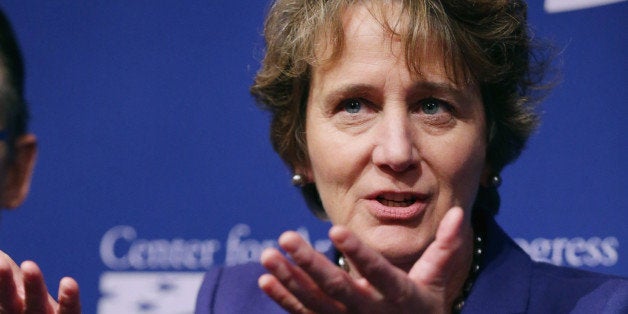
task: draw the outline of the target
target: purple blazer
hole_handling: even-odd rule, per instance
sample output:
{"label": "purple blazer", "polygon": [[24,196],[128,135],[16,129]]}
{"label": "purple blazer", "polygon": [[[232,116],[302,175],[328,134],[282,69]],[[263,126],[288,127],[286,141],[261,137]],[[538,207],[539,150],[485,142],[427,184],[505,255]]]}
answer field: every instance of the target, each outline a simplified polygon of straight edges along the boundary
{"label": "purple blazer", "polygon": [[[628,279],[546,264],[532,261],[491,218],[487,224],[486,243],[481,272],[465,303],[462,313],[628,313]],[[253,263],[230,267],[216,267],[208,270],[198,294],[195,313],[286,313],[257,287],[257,278],[266,271],[259,263]]]}

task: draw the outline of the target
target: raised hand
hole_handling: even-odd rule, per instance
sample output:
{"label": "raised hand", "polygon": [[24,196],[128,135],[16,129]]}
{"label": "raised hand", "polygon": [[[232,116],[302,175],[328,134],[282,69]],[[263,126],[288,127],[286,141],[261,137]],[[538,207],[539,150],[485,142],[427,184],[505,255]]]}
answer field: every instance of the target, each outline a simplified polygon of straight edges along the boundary
{"label": "raised hand", "polygon": [[78,285],[74,279],[68,277],[62,278],[59,285],[58,302],[48,293],[44,280],[43,275],[37,264],[31,261],[25,261],[19,266],[7,255],[0,250],[0,313],[51,314],[76,314],[81,313]]}
{"label": "raised hand", "polygon": [[276,249],[268,249],[262,253],[261,262],[270,272],[259,278],[259,287],[281,306],[291,313],[416,313],[422,311],[432,313],[449,313],[455,299],[459,294],[470,267],[472,250],[472,231],[469,223],[464,220],[462,208],[454,208],[445,215],[440,224],[434,241],[430,244],[421,257],[407,273],[391,264],[381,255],[360,242],[356,236],[344,226],[333,226],[329,235],[336,248],[350,261],[351,275],[343,270],[316,251],[295,232],[286,232],[279,238],[279,244],[290,256],[295,263],[292,263]]}

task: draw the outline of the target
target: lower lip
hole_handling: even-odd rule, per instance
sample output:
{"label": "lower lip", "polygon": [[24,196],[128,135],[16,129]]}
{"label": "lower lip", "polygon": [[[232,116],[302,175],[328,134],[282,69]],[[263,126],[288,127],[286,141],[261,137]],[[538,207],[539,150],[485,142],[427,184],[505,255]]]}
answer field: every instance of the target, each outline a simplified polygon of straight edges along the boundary
{"label": "lower lip", "polygon": [[379,201],[375,200],[369,200],[369,205],[368,207],[371,214],[375,217],[380,220],[392,220],[403,221],[412,220],[418,217],[422,213],[423,213],[428,203],[420,202],[416,202],[406,207],[392,207],[383,205]]}

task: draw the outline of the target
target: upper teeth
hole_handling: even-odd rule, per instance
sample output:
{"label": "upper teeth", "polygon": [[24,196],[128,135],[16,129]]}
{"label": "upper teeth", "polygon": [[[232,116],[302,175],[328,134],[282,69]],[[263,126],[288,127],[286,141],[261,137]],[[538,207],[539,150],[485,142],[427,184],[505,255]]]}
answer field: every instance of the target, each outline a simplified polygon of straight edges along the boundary
{"label": "upper teeth", "polygon": [[415,201],[414,197],[395,199],[389,199],[381,197],[378,197],[378,201],[382,204],[386,206],[395,207],[406,207],[410,205]]}

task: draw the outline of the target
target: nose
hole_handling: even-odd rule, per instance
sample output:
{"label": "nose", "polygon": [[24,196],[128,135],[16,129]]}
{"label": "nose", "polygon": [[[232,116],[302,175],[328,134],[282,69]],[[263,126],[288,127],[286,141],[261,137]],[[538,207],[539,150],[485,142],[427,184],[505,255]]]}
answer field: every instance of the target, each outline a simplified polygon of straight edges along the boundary
{"label": "nose", "polygon": [[381,168],[388,169],[397,172],[403,172],[417,167],[420,160],[419,152],[414,137],[414,132],[410,118],[405,112],[401,113],[392,113],[385,115],[378,125],[375,146],[372,152],[372,160],[374,164]]}

